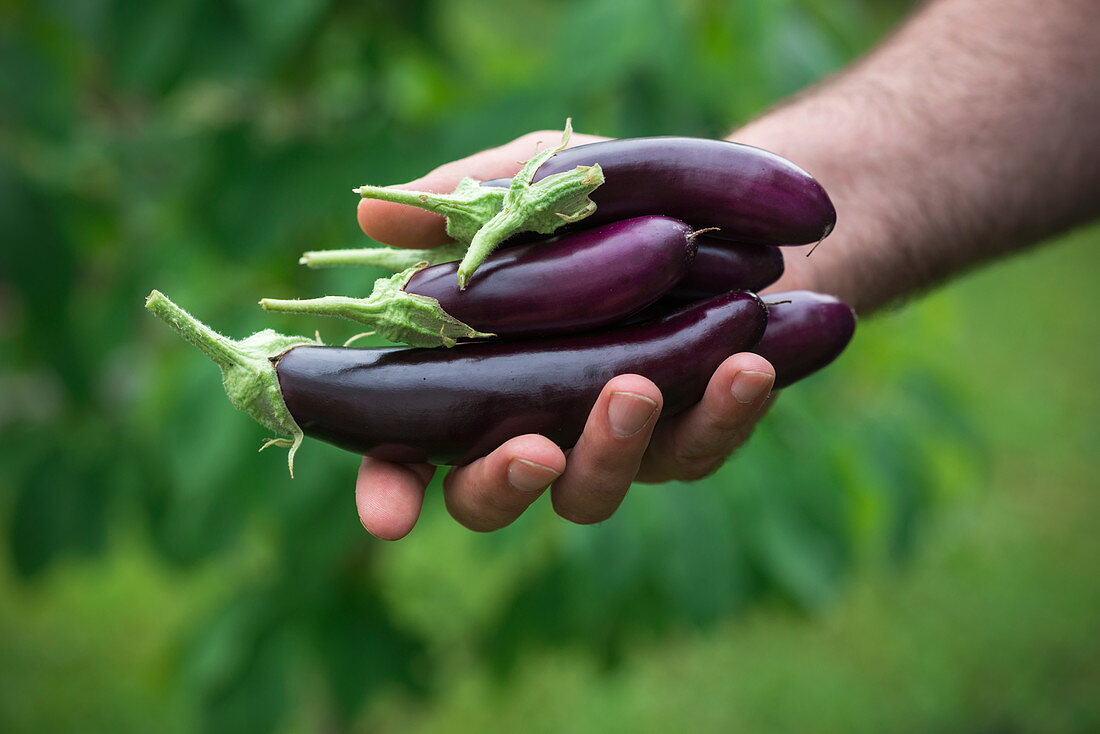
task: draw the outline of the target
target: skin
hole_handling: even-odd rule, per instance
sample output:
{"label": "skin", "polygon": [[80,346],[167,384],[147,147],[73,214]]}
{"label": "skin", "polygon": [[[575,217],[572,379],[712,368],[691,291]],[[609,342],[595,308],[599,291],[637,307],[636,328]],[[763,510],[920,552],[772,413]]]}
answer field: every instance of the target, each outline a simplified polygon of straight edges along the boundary
{"label": "skin", "polygon": [[[729,137],[785,155],[813,174],[829,192],[838,212],[838,227],[812,258],[798,257],[810,248],[786,249],[787,273],[771,290],[805,288],[838,295],[863,315],[915,295],[957,274],[1096,217],[1100,210],[1100,37],[1095,0],[1048,0],[1040,6],[1028,0],[941,0],[926,5],[886,41],[847,70],[802,93]],[[716,371],[700,404],[673,420],[657,422],[662,395],[651,382],[635,374],[610,380],[593,409],[579,444],[567,455],[543,436],[517,436],[472,465],[451,470],[443,482],[446,505],[456,520],[475,531],[489,531],[508,525],[549,487],[555,512],[577,523],[601,522],[617,509],[631,483],[700,478],[715,470],[749,435],[766,408],[775,370],[762,357],[746,353],[731,356]],[[357,479],[356,500],[363,526],[378,538],[399,539],[414,528],[434,466],[399,466],[365,458]],[[513,175],[538,146],[555,143],[561,132],[541,131],[437,168],[407,187],[447,192],[464,176],[485,179]],[[393,246],[428,247],[447,241],[439,216],[386,202],[362,201],[357,213],[365,234]],[[603,139],[576,134],[573,145]]]}

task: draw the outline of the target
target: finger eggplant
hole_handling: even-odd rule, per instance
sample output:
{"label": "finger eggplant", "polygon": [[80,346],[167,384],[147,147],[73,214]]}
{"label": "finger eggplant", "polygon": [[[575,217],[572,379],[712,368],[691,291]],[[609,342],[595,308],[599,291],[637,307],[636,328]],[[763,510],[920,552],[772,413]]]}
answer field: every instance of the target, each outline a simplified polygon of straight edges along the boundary
{"label": "finger eggplant", "polygon": [[776,370],[775,389],[785,387],[815,372],[831,363],[845,348],[853,336],[857,318],[849,306],[834,296],[801,290],[766,294],[765,299],[768,304],[768,324],[763,338],[753,351],[768,359]]}
{"label": "finger eggplant", "polygon": [[742,289],[756,292],[777,281],[784,271],[784,260],[781,250],[777,246],[734,243],[700,234],[696,238],[698,248],[693,262],[683,277],[670,291],[671,296],[683,299],[696,300],[736,289]]}
{"label": "finger eggplant", "polygon": [[779,245],[818,242],[828,235],[835,223],[835,209],[824,189],[812,176],[785,158],[761,149],[724,140],[682,137],[627,138],[567,148],[569,125],[560,145],[537,154],[514,177],[480,182],[465,177],[449,195],[390,187],[364,186],[355,190],[364,197],[411,205],[445,215],[449,235],[470,245],[457,272],[458,284],[464,288],[485,257],[506,238],[528,238],[532,232],[547,234],[582,220],[586,226],[650,214],[662,214],[679,219],[698,229],[715,228],[715,236],[738,242]]}
{"label": "finger eggplant", "polygon": [[664,415],[672,415],[699,401],[714,370],[728,355],[754,347],[764,332],[768,312],[756,295],[741,290],[694,304],[651,324],[546,339],[465,343],[447,351],[410,348],[353,349],[308,345],[310,340],[264,332],[239,342],[221,337],[154,290],[146,306],[219,363],[231,402],[276,432],[292,435],[290,463],[303,433],[357,453],[392,461],[464,464],[485,455],[511,437],[540,432],[566,449],[575,443],[604,384],[615,375],[634,372],[654,380],[664,395]]}
{"label": "finger eggplant", "polygon": [[656,382],[665,397],[664,415],[673,414],[699,400],[715,368],[728,356],[756,344],[766,324],[766,311],[757,297],[743,290],[704,301],[652,324],[552,339],[462,344],[447,352],[395,348],[364,350],[296,346],[275,363],[283,398],[303,432],[354,452],[392,461],[464,464],[483,456],[511,437],[539,432],[564,447],[573,446],[602,387],[610,378],[623,373],[638,373]]}
{"label": "finger eggplant", "polygon": [[[672,136],[610,140],[564,149],[540,165],[533,177],[534,182],[584,166],[599,165],[605,181],[589,195],[597,209],[585,221],[585,226],[648,213],[660,213],[680,219],[697,228],[719,227],[716,237],[754,244],[804,244],[820,241],[832,230],[837,214],[825,190],[811,175],[785,158],[758,148],[722,140]],[[510,178],[482,182],[482,186],[501,187],[510,185]]]}
{"label": "finger eggplant", "polygon": [[543,243],[522,245],[497,251],[484,262],[476,279],[463,291],[456,284],[457,261],[408,271],[377,282],[374,295],[364,299],[331,296],[303,301],[262,299],[264,309],[343,316],[366,324],[392,340],[420,346],[453,345],[456,338],[482,336],[530,336],[579,331],[614,323],[654,302],[680,280],[695,256],[695,238],[687,224],[665,216],[644,216],[570,234]]}

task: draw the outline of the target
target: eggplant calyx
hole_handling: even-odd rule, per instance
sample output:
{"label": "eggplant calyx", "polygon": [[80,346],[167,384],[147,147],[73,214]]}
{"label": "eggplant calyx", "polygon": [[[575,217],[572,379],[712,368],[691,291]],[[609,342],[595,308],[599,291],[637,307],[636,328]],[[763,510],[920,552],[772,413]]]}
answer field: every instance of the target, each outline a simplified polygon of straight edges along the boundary
{"label": "eggplant calyx", "polygon": [[299,263],[312,268],[322,268],[344,266],[366,266],[377,267],[397,272],[423,262],[433,265],[460,260],[468,247],[467,243],[453,242],[439,247],[427,249],[411,249],[388,247],[359,248],[312,251],[303,254]]}
{"label": "eggplant calyx", "polygon": [[410,278],[426,264],[421,263],[387,278],[378,279],[371,295],[366,298],[332,296],[303,300],[261,299],[260,304],[265,310],[282,312],[303,313],[343,317],[369,326],[386,339],[416,347],[453,347],[459,338],[489,338],[495,334],[481,332],[448,314],[435,298],[411,293],[404,290]]}
{"label": "eggplant calyx", "polygon": [[460,288],[464,289],[475,271],[496,246],[515,233],[531,231],[543,234],[552,233],[565,224],[579,221],[596,211],[596,204],[588,197],[605,181],[600,165],[582,166],[550,176],[532,184],[533,177],[540,166],[567,146],[572,134],[571,120],[567,119],[561,141],[558,146],[545,150],[532,157],[512,179],[499,212],[479,229],[473,237],[458,269],[457,277]]}
{"label": "eggplant calyx", "polygon": [[213,360],[221,370],[225,389],[232,404],[278,435],[292,438],[279,437],[267,441],[261,449],[273,444],[289,447],[288,466],[292,478],[294,457],[305,436],[285,405],[274,366],[278,358],[294,347],[308,344],[316,345],[320,340],[297,336],[286,336],[267,329],[242,340],[233,340],[219,334],[196,319],[157,290],[152,290],[146,301],[146,308]]}

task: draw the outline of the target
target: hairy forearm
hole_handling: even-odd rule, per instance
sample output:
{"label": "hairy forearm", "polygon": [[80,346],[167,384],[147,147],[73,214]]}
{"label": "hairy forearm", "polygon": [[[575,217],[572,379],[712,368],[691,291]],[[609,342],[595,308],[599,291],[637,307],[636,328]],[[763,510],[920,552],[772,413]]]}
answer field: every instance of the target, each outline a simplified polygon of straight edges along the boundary
{"label": "hairy forearm", "polygon": [[789,157],[817,177],[831,194],[838,211],[837,229],[809,258],[788,257],[789,273],[781,285],[813,288],[841,295],[863,313],[907,297],[973,265],[1026,246],[1100,214],[1100,24],[1096,24],[1097,0],[940,0],[927,6],[866,58],[731,135],[731,139],[763,147]]}

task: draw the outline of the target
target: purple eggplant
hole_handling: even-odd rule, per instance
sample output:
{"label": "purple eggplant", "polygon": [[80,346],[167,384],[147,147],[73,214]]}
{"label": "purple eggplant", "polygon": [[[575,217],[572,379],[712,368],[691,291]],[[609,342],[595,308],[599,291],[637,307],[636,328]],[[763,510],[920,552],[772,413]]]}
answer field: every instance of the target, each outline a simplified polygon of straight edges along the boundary
{"label": "purple eggplant", "polygon": [[695,256],[696,244],[689,226],[666,216],[643,216],[561,236],[552,240],[502,249],[485,260],[476,279],[464,290],[459,288],[455,276],[459,263],[451,262],[402,273],[379,281],[372,296],[362,299],[334,296],[305,300],[262,299],[263,308],[275,311],[337,315],[363,322],[391,340],[418,346],[452,345],[458,338],[497,336],[534,336],[579,331],[615,323],[657,300],[681,279]]}
{"label": "purple eggplant", "polygon": [[698,247],[694,261],[684,276],[671,290],[670,294],[680,299],[697,300],[732,290],[742,289],[756,292],[777,281],[784,271],[784,260],[780,248],[770,245],[756,245],[728,242],[701,234],[696,237]]}
{"label": "purple eggplant", "polygon": [[776,370],[775,389],[785,387],[828,365],[843,351],[853,336],[857,318],[849,306],[836,297],[803,290],[765,294],[768,305],[768,323],[764,336],[753,351],[768,359]]}
{"label": "purple eggplant", "polygon": [[483,262],[478,275],[465,290],[460,290],[454,277],[459,263],[448,263],[420,270],[407,282],[406,292],[437,299],[446,312],[477,329],[502,336],[554,334],[588,329],[614,323],[657,300],[683,277],[697,252],[691,229],[683,222],[664,216],[644,216],[566,235],[551,241],[500,250]]}
{"label": "purple eggplant", "polygon": [[393,461],[462,465],[487,454],[507,439],[527,433],[541,433],[565,448],[576,443],[599,392],[611,377],[625,373],[642,374],[657,383],[665,398],[663,415],[673,415],[699,401],[713,372],[727,356],[753,348],[765,330],[767,311],[756,295],[739,290],[700,302],[654,323],[550,339],[466,343],[446,351],[403,348],[364,349],[294,346],[274,362],[283,401],[303,433],[357,453]]}
{"label": "purple eggplant", "polygon": [[[646,214],[660,213],[680,219],[697,228],[717,227],[716,237],[754,244],[804,244],[820,241],[834,228],[836,212],[823,187],[805,171],[781,156],[758,148],[722,140],[682,137],[649,137],[604,141],[562,150],[537,168],[533,182],[583,166],[600,165],[605,181],[589,195],[597,210],[582,221],[584,226]],[[507,187],[511,179],[495,179],[483,182],[483,186]]]}

